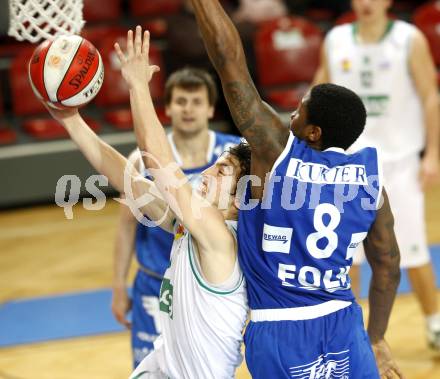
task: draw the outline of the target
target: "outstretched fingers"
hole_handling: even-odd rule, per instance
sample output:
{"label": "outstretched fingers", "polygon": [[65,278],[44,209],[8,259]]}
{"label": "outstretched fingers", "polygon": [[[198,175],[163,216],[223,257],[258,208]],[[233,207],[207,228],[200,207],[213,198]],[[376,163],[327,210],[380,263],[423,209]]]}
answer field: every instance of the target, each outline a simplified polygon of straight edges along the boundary
{"label": "outstretched fingers", "polygon": [[136,28],[135,33],[134,48],[134,52],[135,56],[138,56],[142,54],[142,27],[138,25]]}
{"label": "outstretched fingers", "polygon": [[145,30],[144,33],[143,37],[142,50],[142,54],[148,56],[149,52],[150,39],[150,35],[149,31]]}
{"label": "outstretched fingers", "polygon": [[114,48],[116,52],[118,58],[121,64],[126,62],[127,60],[127,59],[120,46],[119,43],[116,42],[114,45]]}
{"label": "outstretched fingers", "polygon": [[134,53],[133,36],[133,31],[131,30],[130,29],[127,33],[127,52],[128,58],[130,58],[132,57]]}

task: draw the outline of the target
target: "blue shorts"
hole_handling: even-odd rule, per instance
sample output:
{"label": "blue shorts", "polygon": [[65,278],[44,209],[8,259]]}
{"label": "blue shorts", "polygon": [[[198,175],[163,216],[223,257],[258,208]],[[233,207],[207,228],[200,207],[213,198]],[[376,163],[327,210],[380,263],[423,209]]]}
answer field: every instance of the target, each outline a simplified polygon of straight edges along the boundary
{"label": "blue shorts", "polygon": [[159,314],[159,302],[158,297],[160,289],[161,280],[149,276],[144,272],[139,270],[136,276],[133,287],[132,296],[132,321],[131,338],[133,358],[135,367],[141,362],[143,358],[153,350],[153,342],[157,337],[160,332],[160,326],[158,326]]}
{"label": "blue shorts", "polygon": [[277,321],[249,322],[244,338],[246,347],[246,362],[253,379],[265,379],[269,378],[286,379],[298,378],[316,379],[320,378],[363,379],[380,379],[375,359],[368,336],[364,328],[361,307],[355,303],[347,307],[331,314],[311,320],[289,321]]}

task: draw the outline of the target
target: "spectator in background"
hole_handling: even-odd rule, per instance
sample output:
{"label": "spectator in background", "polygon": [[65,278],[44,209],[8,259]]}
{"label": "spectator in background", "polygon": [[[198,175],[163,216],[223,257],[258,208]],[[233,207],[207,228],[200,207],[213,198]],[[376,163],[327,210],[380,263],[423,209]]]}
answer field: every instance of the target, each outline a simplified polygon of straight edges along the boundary
{"label": "spectator in background", "polygon": [[[184,0],[182,11],[175,15],[171,16],[169,20],[167,34],[168,50],[166,58],[167,72],[172,72],[186,65],[189,65],[208,70],[216,79],[218,85],[220,82],[216,73],[211,64],[199,32],[195,19],[191,5],[189,0]],[[252,76],[254,76],[256,64],[255,56],[253,46],[254,37],[257,23],[263,21],[286,15],[287,9],[283,0],[222,0],[222,4],[225,10],[234,20],[243,42],[246,55],[248,59],[248,64]],[[225,100],[223,94],[220,94],[218,109],[222,115],[231,125],[235,129]]]}
{"label": "spectator in background", "polygon": [[[423,190],[439,177],[439,102],[436,71],[426,38],[417,28],[403,21],[394,21],[388,18],[387,13],[392,4],[392,0],[352,0],[352,5],[359,22],[336,27],[329,32],[323,45],[321,64],[315,76],[314,84],[330,82],[345,86],[356,92],[364,101],[368,114],[365,130],[354,145],[353,150],[372,145],[378,147],[382,156],[384,181],[395,218],[395,230],[401,253],[401,267],[408,269],[409,279],[425,315],[429,345],[440,351],[440,319],[434,275],[426,239]],[[354,266],[350,272],[354,289],[359,289],[359,268]],[[359,253],[353,260],[359,264]],[[420,160],[422,149],[424,153]]]}

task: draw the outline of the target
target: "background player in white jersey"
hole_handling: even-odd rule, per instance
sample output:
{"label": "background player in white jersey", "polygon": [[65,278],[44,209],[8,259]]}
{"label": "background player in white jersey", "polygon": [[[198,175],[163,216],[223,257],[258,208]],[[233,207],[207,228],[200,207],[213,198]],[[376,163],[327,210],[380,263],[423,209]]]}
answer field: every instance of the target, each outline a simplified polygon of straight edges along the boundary
{"label": "background player in white jersey", "polygon": [[[159,227],[149,227],[138,221],[129,208],[121,203],[119,222],[115,246],[112,310],[117,320],[122,324],[130,328],[134,367],[153,349],[153,341],[161,331],[159,323],[159,291],[164,272],[169,265],[170,252],[174,236]],[[214,109],[218,95],[215,83],[210,74],[204,70],[188,67],[176,71],[166,80],[165,93],[166,114],[171,118],[171,131],[168,135],[174,158],[192,183],[197,183],[200,173],[213,164],[223,152],[240,142],[240,137],[209,130],[209,120],[214,116]],[[133,285],[132,296],[130,300],[127,291],[127,277],[134,250],[139,268]],[[136,161],[136,166],[140,172],[147,174],[137,148],[130,158]],[[126,314],[132,308],[132,322],[127,321]]]}
{"label": "background player in white jersey", "polygon": [[[240,38],[233,24],[217,0],[192,0],[196,18],[210,58],[221,78],[223,90],[236,125],[252,147],[251,172],[259,178],[246,193],[248,210],[240,210],[238,236],[240,265],[246,278],[251,317],[245,336],[247,365],[254,378],[320,378],[324,377],[369,378],[402,376],[392,359],[384,336],[400,276],[398,248],[393,229],[393,218],[385,191],[383,197],[383,206],[376,210],[381,194],[380,166],[375,148],[366,148],[350,156],[344,151],[358,138],[365,125],[366,112],[361,100],[355,93],[343,87],[329,84],[314,87],[302,101],[300,108],[292,114],[290,131],[281,121],[279,117],[260,97],[249,74]],[[374,274],[369,294],[370,308],[368,331],[377,361],[378,373],[368,338],[363,330],[362,316],[351,292],[348,274],[352,261],[353,250],[365,239],[366,252]],[[298,197],[312,202],[298,206],[296,202]],[[364,200],[373,202],[374,208],[366,209]],[[262,186],[268,172],[269,182]],[[365,180],[359,181],[361,172]],[[282,189],[286,183],[287,193]]]}
{"label": "background player in white jersey", "polygon": [[244,143],[233,149],[204,172],[200,193],[195,192],[174,158],[164,130],[156,114],[149,89],[144,83],[149,83],[158,67],[149,65],[149,33],[145,32],[142,38],[141,26],[137,26],[134,41],[132,31],[127,32],[127,53],[122,52],[118,44],[114,46],[121,64],[121,72],[130,89],[130,100],[136,136],[140,150],[149,154],[141,156],[145,166],[154,178],[155,185],[169,205],[171,210],[159,225],[166,230],[174,230],[175,236],[171,257],[171,265],[165,273],[160,292],[160,315],[162,335],[155,343],[155,350],[144,359],[132,375],[133,378],[145,377],[198,378],[233,378],[241,359],[240,352],[241,334],[247,314],[247,305],[245,285],[237,260],[237,244],[234,228],[230,221],[237,219],[238,211],[235,197],[238,179],[248,173],[250,165],[250,150]]}
{"label": "background player in white jersey", "polygon": [[192,187],[174,159],[164,131],[157,118],[147,85],[156,68],[148,65],[148,33],[141,45],[141,30],[139,26],[134,45],[133,33],[129,31],[127,57],[118,49],[124,76],[130,86],[132,108],[137,136],[142,152],[146,146],[149,150],[147,158],[143,158],[156,182],[147,179],[124,157],[97,136],[86,124],[76,109],[66,110],[47,109],[62,124],[85,156],[98,172],[107,176],[111,184],[131,201],[131,207],[136,207],[136,201],[142,204],[140,210],[152,220],[161,220],[160,226],[175,233],[171,267],[167,271],[161,290],[160,312],[163,330],[162,338],[156,340],[157,348],[140,366],[140,372],[136,371],[133,377],[152,378],[233,378],[235,369],[241,362],[240,348],[247,309],[245,284],[238,264],[234,221],[226,223],[226,219],[236,220],[235,194],[238,179],[250,170],[250,149],[245,143],[232,148],[215,163],[204,171],[200,194],[193,193]]}
{"label": "background player in white jersey", "polygon": [[[389,19],[386,12],[392,4],[392,0],[353,0],[352,5],[357,17],[358,22],[335,27],[328,33],[322,49],[321,65],[316,74],[315,83],[331,82],[351,88],[363,99],[368,115],[365,131],[353,146],[354,150],[366,146],[376,146],[380,151],[384,165],[384,181],[395,218],[395,230],[401,253],[401,268],[407,268],[410,281],[426,318],[428,340],[431,347],[440,349],[440,317],[436,293],[435,277],[431,263],[426,238],[423,189],[439,177],[439,103],[436,72],[426,39],[416,27],[405,22]],[[354,290],[359,291],[359,268],[355,265],[351,272]],[[355,264],[362,262],[364,256],[361,252],[355,256]],[[423,158],[419,158],[423,149]]]}

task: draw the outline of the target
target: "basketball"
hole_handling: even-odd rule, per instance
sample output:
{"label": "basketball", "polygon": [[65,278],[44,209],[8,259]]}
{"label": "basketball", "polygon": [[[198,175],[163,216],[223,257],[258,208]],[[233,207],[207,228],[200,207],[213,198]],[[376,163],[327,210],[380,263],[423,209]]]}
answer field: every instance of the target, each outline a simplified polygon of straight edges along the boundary
{"label": "basketball", "polygon": [[49,105],[58,108],[80,107],[91,101],[100,90],[104,77],[104,69],[101,57],[97,49],[88,40],[76,35],[60,36],[52,41],[48,40],[40,44],[35,50],[29,63],[29,79],[34,92],[38,98],[44,101]]}

